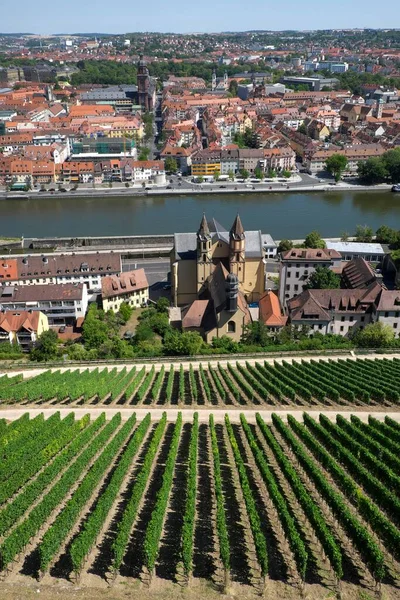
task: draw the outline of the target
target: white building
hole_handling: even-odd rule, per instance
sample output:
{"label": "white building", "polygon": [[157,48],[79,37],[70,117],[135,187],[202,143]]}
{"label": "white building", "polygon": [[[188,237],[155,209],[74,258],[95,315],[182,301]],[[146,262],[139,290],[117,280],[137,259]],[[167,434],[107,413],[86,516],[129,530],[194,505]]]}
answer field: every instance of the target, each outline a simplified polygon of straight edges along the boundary
{"label": "white building", "polygon": [[383,259],[385,252],[381,244],[375,242],[371,243],[354,242],[350,241],[345,242],[341,241],[334,241],[329,239],[325,239],[326,246],[328,249],[335,250],[340,253],[343,261],[349,261],[355,258],[362,258],[368,262],[379,262]]}
{"label": "white building", "polygon": [[47,317],[49,326],[70,325],[74,325],[77,319],[85,316],[88,305],[88,296],[86,284],[65,284],[63,285],[10,286],[0,287],[0,310],[40,311]]}
{"label": "white building", "polygon": [[264,253],[265,258],[272,259],[270,258],[275,258],[277,255],[277,244],[269,234],[262,234],[262,245]]}
{"label": "white building", "polygon": [[341,260],[341,255],[335,250],[324,249],[294,248],[283,253],[281,258],[280,271],[280,280],[279,297],[281,304],[285,307],[290,299],[300,294],[304,291],[305,285],[310,275],[314,272],[317,267],[327,267],[332,269],[340,266]]}

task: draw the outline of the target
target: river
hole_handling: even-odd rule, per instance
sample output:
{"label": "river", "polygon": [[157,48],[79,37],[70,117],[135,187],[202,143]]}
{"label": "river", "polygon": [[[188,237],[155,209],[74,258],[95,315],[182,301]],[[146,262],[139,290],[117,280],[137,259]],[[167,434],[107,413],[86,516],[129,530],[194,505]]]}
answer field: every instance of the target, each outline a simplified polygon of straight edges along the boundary
{"label": "river", "polygon": [[358,224],[366,224],[376,230],[382,223],[400,230],[400,194],[394,194],[388,191],[335,191],[326,192],[294,192],[190,195],[178,196],[146,196],[62,197],[37,198],[28,201],[20,200],[4,200],[0,202],[0,237],[32,237],[167,234],[175,232],[196,231],[204,211],[209,219],[213,217],[226,227],[230,227],[237,212],[240,214],[245,228],[251,230],[260,229],[277,239],[286,238],[299,239],[315,228],[325,237],[338,237],[345,231],[352,235]]}

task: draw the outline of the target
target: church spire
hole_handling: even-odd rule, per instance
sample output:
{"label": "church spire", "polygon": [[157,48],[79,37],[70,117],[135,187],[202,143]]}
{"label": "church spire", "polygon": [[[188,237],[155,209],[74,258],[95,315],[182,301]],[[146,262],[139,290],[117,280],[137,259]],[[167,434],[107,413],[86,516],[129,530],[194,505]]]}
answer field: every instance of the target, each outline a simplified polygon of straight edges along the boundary
{"label": "church spire", "polygon": [[243,240],[245,239],[244,229],[240,218],[239,213],[237,215],[230,231],[230,238],[236,241]]}
{"label": "church spire", "polygon": [[210,232],[205,213],[203,213],[202,221],[201,222],[197,235],[200,240],[205,241],[211,238]]}

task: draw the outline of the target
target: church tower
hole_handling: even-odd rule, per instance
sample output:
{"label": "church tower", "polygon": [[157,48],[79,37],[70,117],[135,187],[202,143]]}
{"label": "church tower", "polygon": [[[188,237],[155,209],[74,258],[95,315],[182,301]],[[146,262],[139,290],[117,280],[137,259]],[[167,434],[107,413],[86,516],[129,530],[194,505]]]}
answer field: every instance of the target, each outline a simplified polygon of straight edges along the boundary
{"label": "church tower", "polygon": [[245,276],[245,235],[239,214],[238,213],[229,233],[229,254],[230,272],[236,275],[240,284],[243,284]]}
{"label": "church tower", "polygon": [[376,101],[375,114],[374,116],[378,119],[380,119],[382,118],[383,108],[383,101],[381,98]]}
{"label": "church tower", "polygon": [[214,68],[212,75],[212,79],[211,88],[213,92],[216,89],[217,85],[217,78],[215,69]]}
{"label": "church tower", "polygon": [[237,313],[238,303],[239,282],[236,274],[231,273],[227,276],[225,285],[226,291],[226,308],[227,312],[232,313]]}
{"label": "church tower", "polygon": [[224,75],[224,89],[227,90],[228,90],[229,86],[228,78],[228,74],[225,70]]}
{"label": "church tower", "polygon": [[212,238],[205,215],[204,213],[198,232],[197,230],[197,291],[199,294],[207,279],[211,274],[212,270],[212,256],[211,252],[212,242]]}
{"label": "church tower", "polygon": [[150,81],[149,72],[142,54],[140,57],[137,67],[137,75],[138,97],[138,102],[141,106],[143,110],[147,112],[151,109],[150,104],[149,93]]}

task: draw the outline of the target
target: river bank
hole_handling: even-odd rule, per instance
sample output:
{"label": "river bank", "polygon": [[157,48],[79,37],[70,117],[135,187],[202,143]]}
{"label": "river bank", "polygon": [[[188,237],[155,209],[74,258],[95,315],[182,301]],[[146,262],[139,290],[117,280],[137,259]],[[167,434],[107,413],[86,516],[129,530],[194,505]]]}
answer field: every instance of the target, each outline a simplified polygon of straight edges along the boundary
{"label": "river bank", "polygon": [[123,187],[101,188],[79,188],[73,191],[69,190],[62,192],[58,190],[52,191],[7,192],[0,189],[0,200],[28,200],[46,198],[62,198],[66,200],[77,197],[95,197],[118,196],[130,197],[175,196],[208,195],[208,194],[219,195],[235,194],[239,195],[248,194],[254,195],[259,194],[314,192],[334,193],[338,191],[361,191],[365,192],[390,191],[392,186],[385,184],[381,184],[373,186],[366,186],[341,182],[335,185],[318,183],[311,185],[296,183],[265,185],[255,184],[251,187],[247,185],[231,185],[221,188],[219,184],[185,187],[177,187],[173,189],[162,187],[145,190],[143,188]]}

